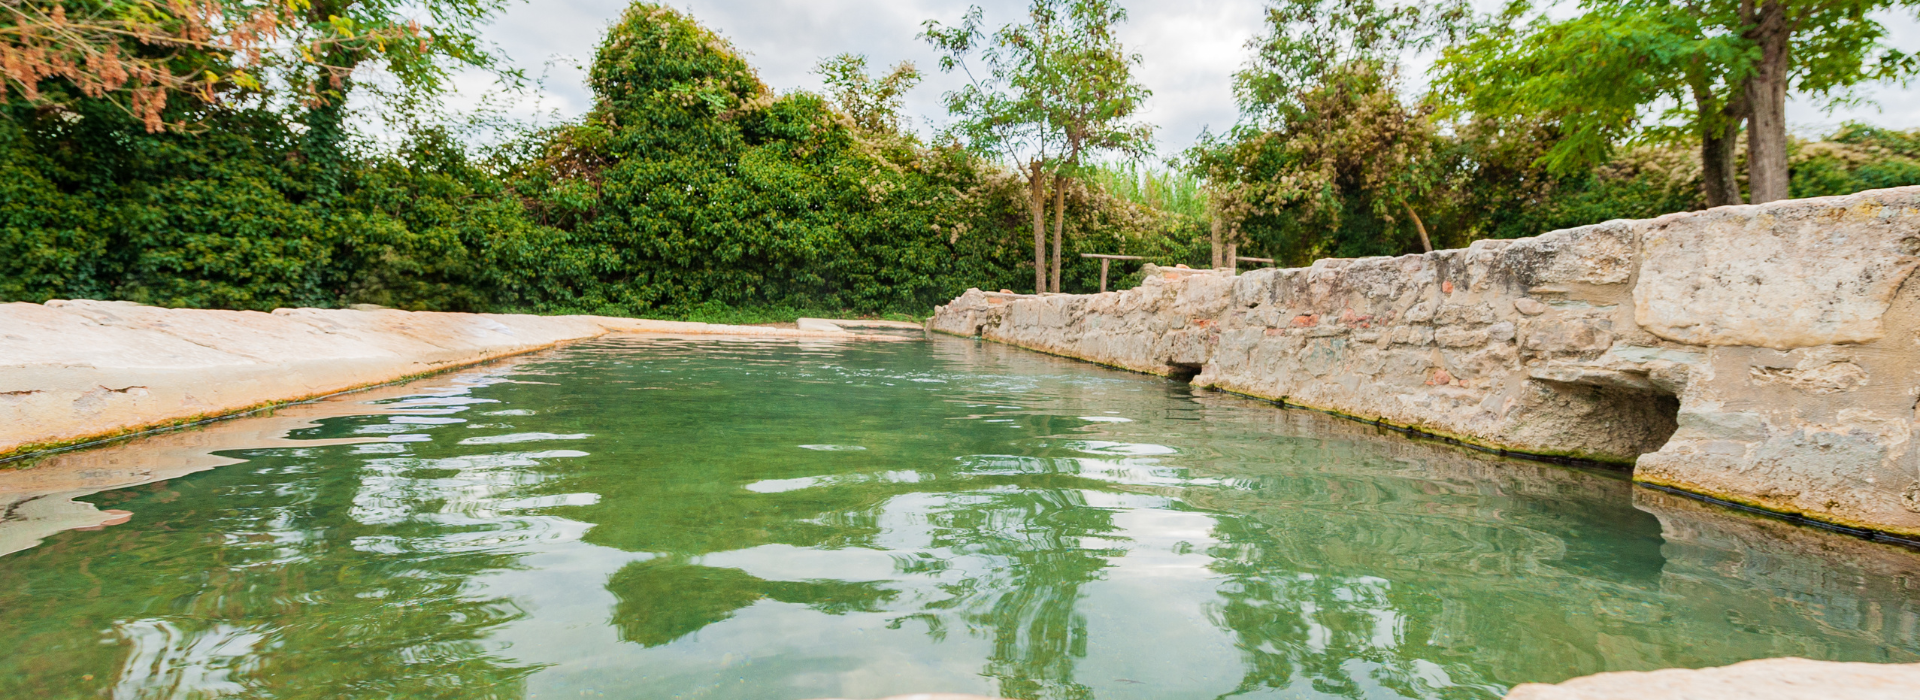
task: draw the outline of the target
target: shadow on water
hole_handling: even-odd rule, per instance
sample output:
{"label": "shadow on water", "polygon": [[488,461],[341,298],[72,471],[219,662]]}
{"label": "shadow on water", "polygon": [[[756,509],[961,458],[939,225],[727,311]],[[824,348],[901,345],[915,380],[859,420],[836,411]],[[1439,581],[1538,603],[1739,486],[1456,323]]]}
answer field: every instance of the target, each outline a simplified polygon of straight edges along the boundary
{"label": "shadow on water", "polygon": [[[1614,670],[1716,665],[1771,655],[1873,661],[1920,661],[1920,557],[1912,552],[1739,514],[1635,487],[1615,475],[1521,461],[1397,437],[1378,428],[991,345],[948,339],[886,346],[608,338],[498,366],[203,429],[186,447],[135,441],[46,473],[90,474],[133,459],[162,481],[80,497],[87,508],[129,511],[130,522],[82,532],[37,525],[41,545],[0,558],[0,697],[217,697],[856,697],[939,690],[1035,698],[1496,698],[1512,685]],[[63,499],[102,486],[48,482]]]}

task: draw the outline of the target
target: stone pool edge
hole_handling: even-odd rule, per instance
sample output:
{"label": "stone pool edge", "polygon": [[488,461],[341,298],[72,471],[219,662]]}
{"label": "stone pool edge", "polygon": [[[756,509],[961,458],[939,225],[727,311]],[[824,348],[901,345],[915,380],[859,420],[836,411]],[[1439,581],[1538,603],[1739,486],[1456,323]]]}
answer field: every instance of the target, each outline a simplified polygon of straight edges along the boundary
{"label": "stone pool edge", "polygon": [[[1192,386],[1273,404],[1278,408],[1307,410],[1390,430],[1411,439],[1437,442],[1501,456],[1553,464],[1623,470],[1636,487],[1659,490],[1721,507],[1745,512],[1847,536],[1920,549],[1920,532],[1880,528],[1866,522],[1774,507],[1760,500],[1633,472],[1637,461],[1576,450],[1554,452],[1515,449],[1498,441],[1435,430],[1428,427],[1293,401],[1289,396],[1273,397],[1195,379]],[[961,339],[991,342],[1033,352],[1117,370],[1175,379],[1177,375],[1165,369],[1139,368],[1082,356],[1059,350],[1028,345],[1004,337],[992,337],[985,334],[969,335],[934,327],[930,318],[927,331]]]}
{"label": "stone pool edge", "polygon": [[[1632,461],[1574,451],[1561,452],[1516,450],[1496,442],[1389,420],[1384,417],[1372,417],[1294,401],[1288,396],[1273,397],[1232,388],[1218,384],[1195,382],[1193,386],[1269,404],[1281,409],[1310,411],[1389,430],[1409,438],[1461,447],[1484,453],[1546,463],[1631,471]],[[1044,348],[1030,346],[1008,340],[977,335],[970,336],[930,327],[929,332],[964,339],[991,342],[1045,355],[1053,356],[1122,371],[1176,379],[1171,372],[1131,367]]]}
{"label": "stone pool edge", "polygon": [[44,304],[0,303],[0,470],[39,454],[247,415],[263,410],[417,378],[612,334],[715,336],[776,339],[891,340],[892,336],[593,316],[549,316],[415,312],[386,309],[281,309],[271,312],[160,308],[125,302],[51,300]]}
{"label": "stone pool edge", "polygon": [[1795,656],[1745,661],[1724,666],[1694,669],[1674,668],[1649,671],[1604,672],[1570,679],[1556,684],[1526,683],[1512,688],[1504,700],[1728,700],[1756,698],[1775,700],[1820,700],[1843,697],[1864,700],[1890,700],[1909,696],[1905,692],[1920,683],[1920,664],[1892,664],[1816,661]]}
{"label": "stone pool edge", "polygon": [[[1920,664],[1898,664],[1816,661],[1793,656],[1749,660],[1721,667],[1609,672],[1580,676],[1556,683],[1527,683],[1513,687],[1503,700],[1710,700],[1748,698],[1758,688],[1778,689],[1780,700],[1823,700],[1833,691],[1857,691],[1864,700],[1896,697],[1887,693],[1889,686],[1905,688],[1920,674]],[[1721,511],[1724,517],[1750,517],[1878,544],[1920,549],[1920,541],[1873,528],[1855,527],[1662,484],[1646,479],[1634,479],[1633,487],[1670,495]],[[1548,463],[1601,466],[1608,469],[1631,468],[1632,462],[1537,454],[1503,448],[1492,442],[1442,434],[1351,414],[1238,391],[1196,379],[1192,385],[1275,404],[1279,409],[1300,408],[1389,429],[1415,440],[1432,440],[1484,452]],[[938,314],[927,322],[928,331],[946,336],[1001,345],[1123,371],[1177,379],[1171,365],[1141,367],[1089,358],[1055,348],[1035,347],[1007,337],[995,337],[984,332],[971,335],[937,327]],[[1000,297],[1045,298],[1034,295],[995,294]],[[986,698],[965,698],[969,700],[999,700]]]}
{"label": "stone pool edge", "polygon": [[936,310],[930,329],[1155,374],[1516,456],[1634,464],[1634,481],[1841,528],[1909,540],[1920,535],[1920,425],[1913,408],[1920,386],[1911,344],[1920,334],[1920,284],[1908,280],[1920,263],[1920,186],[1602,223],[1524,239],[1475,241],[1469,248],[1390,258],[1325,259],[1307,268],[1258,270],[1242,274],[1148,266],[1136,289],[1087,295],[997,293],[971,290]]}
{"label": "stone pool edge", "polygon": [[[1558,465],[1616,470],[1636,487],[1657,490],[1717,507],[1836,534],[1920,550],[1920,537],[1879,530],[1862,524],[1812,518],[1800,513],[1774,510],[1734,495],[1695,491],[1652,479],[1636,478],[1632,475],[1633,462],[1577,453],[1545,453],[1514,450],[1496,442],[1440,432],[1378,418],[1370,418],[1333,409],[1292,402],[1287,397],[1273,398],[1211,384],[1194,384],[1201,388],[1272,404],[1278,409],[1310,411],[1389,430],[1410,439],[1435,442],[1500,456]],[[957,338],[995,343],[1028,351],[1127,372],[1172,378],[1169,372],[1135,368],[980,335],[970,336],[929,327],[930,332]]]}

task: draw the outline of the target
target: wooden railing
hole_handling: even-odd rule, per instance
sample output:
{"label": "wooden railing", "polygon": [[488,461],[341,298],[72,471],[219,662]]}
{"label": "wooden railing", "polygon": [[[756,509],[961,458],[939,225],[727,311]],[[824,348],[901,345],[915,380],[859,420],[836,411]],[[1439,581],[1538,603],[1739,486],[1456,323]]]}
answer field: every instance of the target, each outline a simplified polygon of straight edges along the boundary
{"label": "wooden railing", "polygon": [[[1083,253],[1079,256],[1083,258],[1097,259],[1101,260],[1100,287],[1101,294],[1107,291],[1110,263],[1114,260],[1145,260],[1143,256],[1100,254]],[[1230,263],[1228,267],[1236,274],[1239,262],[1253,262],[1271,265],[1276,262],[1271,258],[1245,257],[1229,254],[1228,259]]]}
{"label": "wooden railing", "polygon": [[1083,253],[1080,257],[1100,259],[1101,263],[1100,284],[1100,293],[1107,291],[1109,267],[1112,260],[1144,260],[1144,256],[1111,255]]}

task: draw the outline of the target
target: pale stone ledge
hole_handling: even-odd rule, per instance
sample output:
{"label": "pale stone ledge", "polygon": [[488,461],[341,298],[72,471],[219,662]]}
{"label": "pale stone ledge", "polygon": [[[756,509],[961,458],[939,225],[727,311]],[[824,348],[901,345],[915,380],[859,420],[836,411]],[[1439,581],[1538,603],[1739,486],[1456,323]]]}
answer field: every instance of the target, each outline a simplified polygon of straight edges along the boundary
{"label": "pale stone ledge", "polygon": [[[1818,662],[1794,657],[1744,662],[1724,667],[1697,670],[1671,669],[1657,671],[1604,673],[1570,680],[1557,685],[1524,684],[1513,689],[1504,700],[1910,700],[1920,685],[1920,665]],[[978,696],[937,693],[889,697],[881,700],[996,700]]]}
{"label": "pale stone ledge", "polygon": [[[1504,700],[1911,700],[1920,686],[1920,665],[1823,662],[1797,658],[1779,658],[1744,662],[1723,667],[1694,670],[1670,669],[1646,672],[1617,672],[1591,675],[1556,684],[1525,684],[1515,687]],[[881,700],[996,700],[978,696],[937,693],[889,697]]]}
{"label": "pale stone ledge", "polygon": [[266,405],[301,400],[453,368],[610,333],[637,333],[839,339],[874,338],[838,330],[803,330],[586,316],[547,316],[359,310],[281,309],[273,312],[167,309],[122,302],[57,301],[0,304],[0,456],[226,415]]}
{"label": "pale stone ledge", "polygon": [[1797,658],[1779,658],[1744,662],[1723,667],[1696,670],[1670,669],[1647,672],[1604,673],[1573,679],[1557,685],[1526,684],[1513,688],[1505,700],[1910,700],[1920,693],[1920,665],[1824,662]]}
{"label": "pale stone ledge", "polygon": [[1635,480],[1824,522],[1907,537],[1920,537],[1920,451],[1913,450],[1920,385],[1920,290],[1906,283],[1920,260],[1920,186],[1834,197],[1728,207],[1637,221],[1612,221],[1518,240],[1481,240],[1467,248],[1400,257],[1320,260],[1309,268],[1260,270],[1236,276],[1149,267],[1139,288],[1093,295],[1008,295],[971,291],[938,309],[929,328],[1150,373],[1191,378],[1194,383],[1399,426],[1498,450],[1636,464]]}

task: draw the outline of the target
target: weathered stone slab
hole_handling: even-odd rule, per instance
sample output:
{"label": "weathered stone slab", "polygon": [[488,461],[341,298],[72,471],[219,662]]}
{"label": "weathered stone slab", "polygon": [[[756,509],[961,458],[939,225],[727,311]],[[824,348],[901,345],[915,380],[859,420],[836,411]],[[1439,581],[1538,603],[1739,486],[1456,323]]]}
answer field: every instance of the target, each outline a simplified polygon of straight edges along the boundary
{"label": "weathered stone slab", "polygon": [[803,331],[811,331],[840,332],[845,330],[835,322],[822,319],[808,318],[799,318],[796,322],[796,328]]}
{"label": "weathered stone slab", "polygon": [[[1534,381],[1526,372],[1529,364],[1546,358],[1576,363],[1598,357],[1609,348],[1629,295],[1632,227],[1616,223],[1555,233],[1540,239],[1480,242],[1468,250],[1391,258],[1322,261],[1301,270],[1262,270],[1235,277],[1210,272],[1166,274],[1151,266],[1138,289],[1087,296],[1058,295],[998,297],[971,290],[937,312],[928,327],[943,332],[972,335],[1145,372],[1179,376],[1197,374],[1196,383],[1397,424],[1492,447],[1624,462],[1657,448],[1671,428],[1671,418],[1642,415],[1659,405],[1641,394],[1655,389],[1649,381],[1605,385]],[[1549,305],[1563,294],[1534,299],[1528,291],[1547,283],[1577,284],[1580,298],[1601,302],[1563,310]]]}
{"label": "weathered stone slab", "polygon": [[0,549],[0,556],[32,547],[51,534],[66,530],[110,524],[125,512],[105,510],[77,498],[108,490],[171,479],[243,461],[216,453],[227,449],[352,444],[381,441],[382,437],[363,437],[291,440],[287,437],[293,430],[316,426],[320,420],[337,416],[391,413],[407,410],[404,406],[378,405],[378,401],[449,391],[449,385],[459,383],[464,377],[436,377],[379,387],[345,398],[281,407],[268,415],[210,425],[202,429],[166,432],[94,449],[65,451],[34,459],[27,468],[0,469]]}
{"label": "weathered stone slab", "polygon": [[1749,661],[1712,669],[1667,669],[1655,671],[1603,673],[1571,680],[1557,685],[1525,684],[1516,687],[1506,696],[1506,700],[1834,700],[1910,700],[1920,688],[1920,664],[1883,664],[1827,662],[1795,658],[1783,658]]}
{"label": "weathered stone slab", "polygon": [[1833,344],[1870,342],[1884,336],[1882,320],[1897,289],[1920,261],[1920,209],[1910,192],[1895,189],[1820,200],[1731,207],[1665,216],[1647,223],[1639,280],[1634,291],[1637,322],[1651,333],[1671,341],[1699,345],[1739,345],[1787,349]]}

